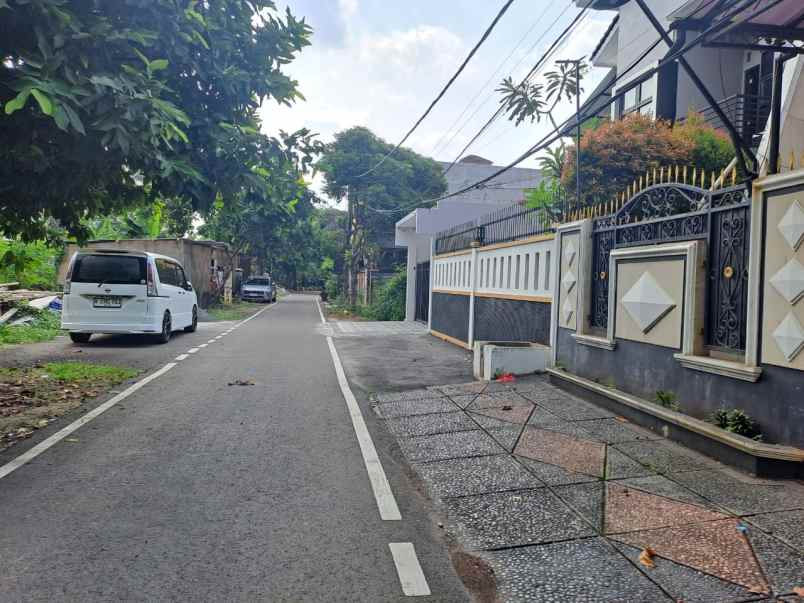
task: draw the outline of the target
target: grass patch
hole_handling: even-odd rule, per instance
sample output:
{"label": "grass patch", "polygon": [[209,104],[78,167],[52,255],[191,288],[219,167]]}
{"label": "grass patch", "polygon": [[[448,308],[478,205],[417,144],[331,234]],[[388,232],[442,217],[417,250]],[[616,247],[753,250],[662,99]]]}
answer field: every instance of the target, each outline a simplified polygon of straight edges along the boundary
{"label": "grass patch", "polygon": [[230,304],[220,304],[208,307],[206,311],[211,318],[215,320],[226,321],[234,321],[243,319],[253,314],[262,308],[264,304],[260,304],[251,302],[236,301]]}
{"label": "grass patch", "polygon": [[97,396],[113,386],[136,376],[139,371],[124,367],[76,362],[53,362],[41,366],[17,369],[0,369],[0,449],[28,437],[37,429],[44,427],[61,415],[80,406],[84,400]]}
{"label": "grass patch", "polygon": [[[0,345],[7,344],[24,344],[42,342],[51,340],[62,333],[60,326],[60,316],[48,310],[43,311],[25,310],[26,314],[33,314],[35,319],[31,322],[23,325],[14,326],[6,325],[0,325]],[[23,314],[19,313],[15,318]]]}

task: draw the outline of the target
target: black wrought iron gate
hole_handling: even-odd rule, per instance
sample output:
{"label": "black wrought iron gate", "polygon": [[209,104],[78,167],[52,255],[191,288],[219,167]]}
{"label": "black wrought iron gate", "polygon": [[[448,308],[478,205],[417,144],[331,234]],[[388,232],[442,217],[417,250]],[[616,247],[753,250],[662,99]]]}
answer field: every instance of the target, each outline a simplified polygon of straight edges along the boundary
{"label": "black wrought iron gate", "polygon": [[430,278],[430,262],[424,262],[416,265],[415,311],[415,320],[424,322],[428,322],[429,302]]}
{"label": "black wrought iron gate", "polygon": [[745,350],[747,309],[748,258],[750,235],[750,201],[747,186],[737,186],[713,191],[683,184],[665,183],[648,187],[635,195],[615,213],[595,220],[593,226],[593,242],[591,306],[589,321],[593,327],[604,329],[608,327],[609,259],[611,249],[698,239],[705,240],[708,245],[705,332],[707,347],[731,351]]}

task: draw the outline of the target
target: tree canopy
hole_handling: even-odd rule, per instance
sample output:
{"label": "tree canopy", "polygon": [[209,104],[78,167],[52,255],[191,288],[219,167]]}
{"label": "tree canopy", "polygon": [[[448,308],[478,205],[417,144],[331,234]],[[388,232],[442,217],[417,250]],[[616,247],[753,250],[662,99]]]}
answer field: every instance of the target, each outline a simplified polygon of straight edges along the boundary
{"label": "tree canopy", "polygon": [[83,220],[94,215],[115,212],[139,200],[166,197],[185,199],[195,211],[210,211],[217,199],[241,195],[261,195],[269,199],[276,184],[269,182],[263,170],[285,162],[283,143],[260,134],[256,111],[263,99],[288,104],[301,97],[295,81],[282,70],[309,41],[310,28],[291,14],[278,15],[272,0],[218,0],[211,2],[164,0],[0,0],[0,138],[0,232],[29,239],[44,237],[48,220],[53,218],[79,238],[88,234]]}

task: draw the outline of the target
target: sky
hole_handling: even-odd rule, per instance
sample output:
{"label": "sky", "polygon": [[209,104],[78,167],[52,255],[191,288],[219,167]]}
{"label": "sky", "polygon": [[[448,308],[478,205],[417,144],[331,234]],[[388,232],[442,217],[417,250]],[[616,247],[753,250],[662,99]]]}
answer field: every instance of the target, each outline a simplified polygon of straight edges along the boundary
{"label": "sky", "polygon": [[[336,132],[358,125],[365,126],[390,143],[397,143],[431,103],[468,54],[503,5],[503,0],[278,0],[277,5],[283,12],[287,6],[296,17],[303,17],[313,29],[312,43],[285,70],[297,80],[305,100],[286,108],[268,100],[261,109],[264,131],[271,133],[308,127],[328,143]],[[518,82],[579,11],[572,0],[516,0],[490,36],[435,109],[407,141],[405,146],[440,161],[451,161],[498,107],[499,95],[493,91],[503,78],[511,75]],[[550,125],[524,123],[519,126],[501,118],[467,151],[503,165],[513,160],[551,130]],[[555,54],[554,59],[588,57],[602,36],[615,13],[591,10],[565,45]],[[588,94],[605,72],[594,69],[584,87]],[[564,102],[555,116],[559,121],[572,115],[574,104]],[[521,163],[521,167],[536,167],[534,158]],[[320,191],[320,176],[312,186]]]}

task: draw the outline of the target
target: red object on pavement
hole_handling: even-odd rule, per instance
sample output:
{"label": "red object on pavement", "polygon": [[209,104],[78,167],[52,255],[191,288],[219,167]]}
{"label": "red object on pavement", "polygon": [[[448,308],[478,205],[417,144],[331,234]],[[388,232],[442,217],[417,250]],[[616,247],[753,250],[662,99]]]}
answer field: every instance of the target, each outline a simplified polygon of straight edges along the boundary
{"label": "red object on pavement", "polygon": [[496,381],[501,382],[511,382],[515,381],[515,376],[511,373],[506,373],[497,378]]}

